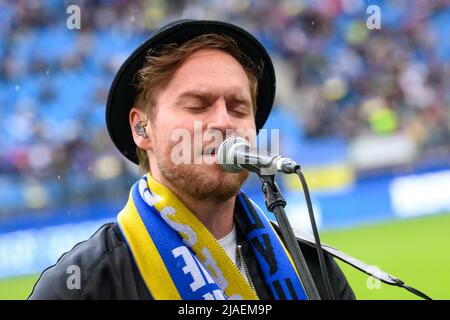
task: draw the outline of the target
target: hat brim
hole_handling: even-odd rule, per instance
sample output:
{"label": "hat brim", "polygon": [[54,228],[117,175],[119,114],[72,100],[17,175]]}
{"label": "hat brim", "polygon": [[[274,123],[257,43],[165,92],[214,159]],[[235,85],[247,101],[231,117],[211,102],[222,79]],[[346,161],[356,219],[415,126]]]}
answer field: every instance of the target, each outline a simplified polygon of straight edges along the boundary
{"label": "hat brim", "polygon": [[170,24],[158,30],[132,53],[121,66],[112,83],[107,100],[106,113],[106,123],[109,134],[114,144],[123,155],[131,161],[138,164],[138,159],[129,121],[129,113],[135,102],[137,94],[135,75],[143,66],[148,51],[161,45],[174,43],[181,44],[200,35],[212,33],[228,36],[235,40],[240,49],[255,63],[262,65],[262,75],[258,82],[257,109],[255,120],[257,130],[261,129],[269,116],[274,101],[276,84],[274,68],[270,56],[260,42],[248,32],[239,27],[225,22],[208,20],[181,20]]}

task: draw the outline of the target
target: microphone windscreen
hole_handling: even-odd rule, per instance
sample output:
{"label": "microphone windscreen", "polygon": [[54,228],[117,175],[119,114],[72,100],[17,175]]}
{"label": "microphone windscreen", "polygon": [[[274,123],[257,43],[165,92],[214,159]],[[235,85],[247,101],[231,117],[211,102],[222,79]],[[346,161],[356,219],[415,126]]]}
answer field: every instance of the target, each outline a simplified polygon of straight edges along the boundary
{"label": "microphone windscreen", "polygon": [[238,173],[244,170],[244,168],[235,163],[234,156],[234,150],[237,146],[248,145],[248,142],[244,139],[240,137],[235,136],[231,136],[221,143],[218,150],[217,159],[218,163],[220,164],[222,169],[226,172]]}

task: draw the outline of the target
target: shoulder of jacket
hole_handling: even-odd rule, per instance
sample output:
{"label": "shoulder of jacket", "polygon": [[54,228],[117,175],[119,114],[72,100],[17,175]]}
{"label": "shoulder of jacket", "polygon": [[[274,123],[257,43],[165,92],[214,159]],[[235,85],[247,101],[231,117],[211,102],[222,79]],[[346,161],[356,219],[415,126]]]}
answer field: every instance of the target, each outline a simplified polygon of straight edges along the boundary
{"label": "shoulder of jacket", "polygon": [[86,269],[90,270],[105,256],[111,254],[117,247],[126,246],[125,242],[121,236],[116,223],[111,222],[103,225],[88,239],[77,244],[69,251],[62,255],[57,264],[69,261],[74,262]]}
{"label": "shoulder of jacket", "polygon": [[49,267],[42,272],[30,295],[31,299],[35,293],[38,298],[63,298],[75,298],[82,293],[82,290],[61,290],[66,288],[72,276],[78,275],[79,279],[74,280],[74,285],[76,288],[78,283],[83,287],[90,278],[95,269],[104,259],[122,248],[126,249],[126,244],[120,234],[118,227],[115,223],[106,223],[99,228],[90,238],[77,244],[70,250],[62,255],[54,265]]}

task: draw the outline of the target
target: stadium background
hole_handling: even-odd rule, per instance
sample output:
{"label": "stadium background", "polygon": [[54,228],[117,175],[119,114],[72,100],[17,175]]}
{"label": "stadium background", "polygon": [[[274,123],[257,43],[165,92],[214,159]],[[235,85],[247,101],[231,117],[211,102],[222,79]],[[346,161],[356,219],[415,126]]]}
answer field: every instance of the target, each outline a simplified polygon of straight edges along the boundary
{"label": "stadium background", "polygon": [[[138,176],[137,169],[115,150],[107,134],[104,118],[105,103],[110,83],[121,62],[158,26],[176,18],[218,19],[236,23],[256,35],[272,55],[277,72],[277,96],[274,111],[266,127],[279,129],[282,153],[298,160],[303,166],[310,186],[323,241],[396,276],[437,299],[450,299],[450,259],[448,255],[450,240],[450,65],[450,1],[283,0],[279,1],[261,0],[136,1],[118,0],[79,1],[11,1],[0,2],[0,299],[22,299],[27,297],[40,272],[77,243],[87,238],[105,221],[111,221],[127,199],[129,188]],[[401,289],[386,286],[349,267],[341,265],[359,299],[415,299],[412,295]],[[280,177],[279,182],[288,201],[287,211],[295,228],[309,229],[300,185],[287,177]],[[73,3],[81,8],[81,30],[68,30],[66,8]],[[380,6],[381,30],[370,30],[366,24],[370,4]],[[246,183],[245,190],[263,206],[258,180],[253,177]]]}

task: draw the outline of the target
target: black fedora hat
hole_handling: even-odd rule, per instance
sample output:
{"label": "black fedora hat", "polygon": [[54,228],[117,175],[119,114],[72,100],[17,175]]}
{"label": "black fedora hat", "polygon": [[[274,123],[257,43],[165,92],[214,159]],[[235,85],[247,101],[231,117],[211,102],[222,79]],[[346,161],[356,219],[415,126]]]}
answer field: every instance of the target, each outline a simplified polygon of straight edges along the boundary
{"label": "black fedora hat", "polygon": [[262,128],[268,117],[274,101],[276,82],[274,68],[270,56],[260,42],[253,36],[243,29],[235,25],[219,21],[207,20],[197,20],[186,19],[174,21],[157,30],[127,58],[118,71],[112,83],[107,100],[106,113],[106,123],[109,134],[114,144],[125,157],[137,164],[138,160],[129,120],[129,113],[135,102],[137,94],[135,75],[143,66],[148,50],[166,44],[181,44],[200,35],[213,33],[231,37],[242,51],[255,63],[263,67],[261,76],[258,82],[257,109],[255,120],[257,131]]}

